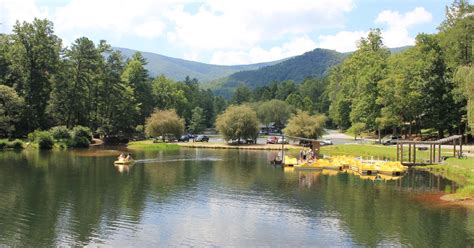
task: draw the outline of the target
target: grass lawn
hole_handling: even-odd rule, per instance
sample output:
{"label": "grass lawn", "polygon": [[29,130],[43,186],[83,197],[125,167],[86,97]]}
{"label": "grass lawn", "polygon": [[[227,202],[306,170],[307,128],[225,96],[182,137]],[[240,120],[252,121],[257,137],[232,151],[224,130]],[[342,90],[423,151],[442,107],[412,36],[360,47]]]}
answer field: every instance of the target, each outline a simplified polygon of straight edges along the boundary
{"label": "grass lawn", "polygon": [[[372,144],[346,144],[342,145],[325,146],[321,148],[321,153],[327,155],[335,156],[336,155],[348,155],[358,157],[380,159],[396,160],[396,146],[370,145]],[[416,152],[417,162],[426,162],[429,158],[429,150],[425,151],[421,151],[417,150]],[[452,149],[442,149],[442,154],[440,155],[447,157],[452,155]],[[408,161],[408,146],[404,146],[404,155],[405,161]]]}
{"label": "grass lawn", "polygon": [[374,156],[382,159],[396,159],[396,147],[384,146],[379,145],[357,144],[345,144],[343,145],[339,145],[323,146],[321,149],[321,153],[327,155],[333,156],[342,155],[348,155],[357,157],[361,156],[365,158]]}
{"label": "grass lawn", "polygon": [[130,149],[141,150],[175,150],[180,148],[179,145],[175,144],[163,143],[155,143],[154,144],[152,140],[145,140],[143,141],[139,141],[129,142],[127,147]]}

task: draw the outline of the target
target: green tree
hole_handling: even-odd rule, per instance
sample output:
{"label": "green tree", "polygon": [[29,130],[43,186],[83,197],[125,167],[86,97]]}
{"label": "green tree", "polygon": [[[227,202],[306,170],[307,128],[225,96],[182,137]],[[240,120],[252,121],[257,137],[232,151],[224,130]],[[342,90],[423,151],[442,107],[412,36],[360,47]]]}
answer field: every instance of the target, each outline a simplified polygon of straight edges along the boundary
{"label": "green tree", "polygon": [[7,137],[5,136],[10,136],[13,134],[20,119],[20,116],[22,112],[22,108],[24,107],[24,99],[18,95],[14,89],[5,85],[0,85],[0,136]]}
{"label": "green tree", "polygon": [[99,51],[91,40],[85,37],[82,37],[75,40],[71,47],[71,49],[66,52],[68,68],[68,74],[71,78],[70,86],[63,90],[68,100],[67,106],[57,106],[60,107],[66,107],[67,111],[66,116],[66,126],[69,128],[76,125],[90,126],[91,125],[90,121],[92,117],[93,109],[93,98],[95,95],[98,66],[99,62],[102,58]]}
{"label": "green tree", "polygon": [[425,82],[423,78],[423,61],[419,59],[420,54],[416,47],[407,50],[401,53],[392,55],[388,61],[387,78],[380,81],[378,85],[380,94],[377,99],[377,103],[383,106],[381,110],[381,115],[376,121],[376,125],[378,129],[382,129],[391,127],[395,129],[401,126],[405,123],[409,123],[410,135],[412,128],[412,124],[421,126],[421,118],[424,113],[424,102],[425,96],[424,92]]}
{"label": "green tree", "polygon": [[361,122],[357,122],[359,123],[354,123],[348,131],[354,134],[354,139],[356,140],[359,135],[364,131],[366,130],[366,124]]}
{"label": "green tree", "polygon": [[315,111],[320,113],[327,112],[328,108],[327,98],[327,94],[325,94],[326,89],[329,82],[325,79],[317,78],[306,78],[303,82],[298,88],[298,93],[306,99],[310,100],[312,105],[310,110],[308,105],[304,105],[308,107],[305,111],[311,111],[315,110]]}
{"label": "green tree", "polygon": [[184,91],[178,87],[178,84],[172,80],[167,78],[163,75],[157,77],[153,80],[152,85],[154,104],[157,108],[162,109],[175,109],[179,115],[183,115],[186,109],[188,102]]}
{"label": "green tree", "polygon": [[290,105],[284,101],[275,99],[258,104],[257,111],[257,115],[261,123],[268,127],[272,122],[280,129],[284,127],[286,123],[292,112],[292,109]]}
{"label": "green tree", "polygon": [[288,95],[288,96],[285,100],[285,102],[292,106],[296,109],[300,109],[300,110],[304,109],[304,103],[303,98],[300,94],[296,92],[297,93],[292,93]]}
{"label": "green tree", "polygon": [[107,61],[104,67],[104,77],[103,82],[100,87],[99,100],[99,112],[98,116],[100,128],[104,134],[120,134],[118,133],[128,134],[133,133],[137,124],[141,123],[138,117],[139,116],[140,104],[135,98],[135,90],[129,81],[123,81],[123,59],[120,52],[114,51],[107,59]]}
{"label": "green tree", "polygon": [[255,111],[251,107],[243,105],[237,106],[234,105],[227,108],[224,113],[219,115],[216,120],[216,127],[219,133],[223,135],[226,141],[232,140],[251,139],[256,139],[258,135],[259,127],[257,115]]}
{"label": "green tree", "polygon": [[290,94],[295,93],[296,93],[297,89],[296,85],[293,81],[289,80],[288,81],[284,81],[277,84],[277,88],[275,92],[275,98],[280,100],[284,100],[287,99]]}
{"label": "green tree", "polygon": [[449,78],[446,74],[447,70],[440,44],[438,39],[435,35],[419,34],[416,39],[416,46],[418,54],[418,58],[421,64],[421,76],[423,84],[424,101],[423,105],[424,109],[424,116],[423,121],[428,126],[437,129],[439,137],[444,137],[444,129],[451,128],[460,122],[459,106],[456,107],[452,92],[453,85]]}
{"label": "green tree", "polygon": [[467,112],[467,121],[471,129],[471,132],[474,136],[474,66],[460,66],[455,74],[455,80],[458,84],[458,88],[462,90],[463,94],[467,100],[467,104],[466,108]]}
{"label": "green tree", "polygon": [[31,23],[24,22],[22,23],[18,22],[13,26],[12,43],[10,49],[11,69],[15,74],[20,76],[15,87],[20,96],[24,97],[27,110],[24,115],[25,119],[23,122],[26,130],[33,130],[37,128],[47,128],[48,124],[48,118],[45,113],[48,102],[51,89],[51,80],[57,70],[58,63],[60,59],[61,41],[56,35],[55,36],[52,21],[36,19]]}
{"label": "green tree", "polygon": [[313,139],[317,139],[321,137],[325,132],[325,125],[327,120],[326,116],[321,114],[311,115],[307,112],[303,111],[299,111],[289,119],[286,127],[283,131],[285,135],[296,137],[308,138]]}
{"label": "green tree", "polygon": [[344,69],[342,65],[332,67],[327,77],[328,84],[325,93],[328,97],[330,105],[328,110],[329,116],[333,123],[340,129],[344,130],[350,127],[350,117],[352,92],[352,85],[347,82],[344,75],[343,70]]}
{"label": "green tree", "polygon": [[156,137],[161,135],[164,142],[166,137],[171,138],[169,137],[177,138],[184,133],[184,120],[178,116],[175,110],[162,110],[156,109],[151,115],[151,116],[146,119],[145,128],[145,132],[148,136],[152,136]]}
{"label": "green tree", "polygon": [[151,82],[149,82],[149,76],[148,71],[145,67],[147,63],[145,58],[141,55],[142,54],[138,52],[133,55],[132,59],[128,61],[121,76],[121,80],[132,87],[133,87],[134,91],[134,97],[140,104],[140,109],[138,117],[137,122],[143,124],[146,117],[150,115],[153,110],[154,105],[153,103],[153,99]]}
{"label": "green tree", "polygon": [[358,46],[358,50],[346,61],[344,63],[352,69],[350,77],[353,77],[356,91],[352,103],[351,111],[350,115],[351,123],[361,122],[366,123],[367,127],[371,129],[375,129],[375,119],[380,115],[380,105],[378,105],[376,101],[379,94],[377,84],[386,77],[386,71],[387,59],[390,54],[388,50],[383,44],[380,30],[376,29],[370,32],[367,38],[361,39]]}
{"label": "green tree", "polygon": [[195,134],[200,133],[205,129],[205,121],[204,116],[203,109],[199,107],[195,107],[192,112],[192,118],[189,126],[189,130],[193,133]]}
{"label": "green tree", "polygon": [[[357,51],[344,60],[342,64],[331,71],[328,79],[330,83],[328,90],[328,94],[331,104],[329,108],[330,115],[338,126],[342,128],[347,128],[349,123],[361,122],[366,123],[369,129],[376,129],[375,119],[380,115],[381,106],[376,102],[379,95],[378,88],[378,83],[386,77],[387,59],[391,53],[383,44],[380,29],[375,29],[370,32],[366,38],[362,38],[359,42]],[[347,111],[349,115],[350,120],[347,119]]]}
{"label": "green tree", "polygon": [[240,104],[251,101],[252,93],[249,88],[243,85],[240,85],[240,86],[236,88],[233,96],[231,102],[235,104]]}
{"label": "green tree", "polygon": [[474,27],[474,5],[471,5],[468,0],[455,0],[451,5],[446,7],[446,18],[439,27],[440,44],[445,52],[446,63],[452,72],[454,72],[458,66],[471,65],[474,51],[473,49]]}

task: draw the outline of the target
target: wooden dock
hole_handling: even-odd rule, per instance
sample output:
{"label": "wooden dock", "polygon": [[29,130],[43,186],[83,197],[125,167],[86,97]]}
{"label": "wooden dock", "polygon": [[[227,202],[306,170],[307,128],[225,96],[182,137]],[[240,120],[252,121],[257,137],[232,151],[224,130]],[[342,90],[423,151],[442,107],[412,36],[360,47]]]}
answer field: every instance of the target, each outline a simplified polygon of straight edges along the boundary
{"label": "wooden dock", "polygon": [[[397,141],[397,161],[399,161],[403,164],[408,166],[423,165],[437,163],[441,163],[442,159],[441,155],[442,145],[453,145],[453,157],[460,157],[462,153],[462,143],[463,135],[454,135],[452,136],[434,141],[413,141],[401,140]],[[429,160],[425,163],[417,163],[416,160],[417,150],[417,146],[421,147],[422,145],[429,146]],[[408,152],[408,161],[405,161],[405,152]],[[406,145],[408,146],[406,151],[405,151]],[[459,147],[459,149],[456,148]]]}

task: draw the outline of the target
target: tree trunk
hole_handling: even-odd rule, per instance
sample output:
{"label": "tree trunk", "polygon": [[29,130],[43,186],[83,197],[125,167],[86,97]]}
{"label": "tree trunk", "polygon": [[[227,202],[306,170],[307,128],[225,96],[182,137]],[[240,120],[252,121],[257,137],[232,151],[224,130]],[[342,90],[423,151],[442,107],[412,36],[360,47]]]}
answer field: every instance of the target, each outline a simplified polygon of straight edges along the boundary
{"label": "tree trunk", "polygon": [[444,136],[444,130],[440,128],[438,130],[438,139],[442,139]]}
{"label": "tree trunk", "polygon": [[412,122],[410,122],[409,127],[409,136],[411,139],[412,135]]}
{"label": "tree trunk", "polygon": [[381,141],[381,131],[379,127],[378,129],[378,136],[379,144],[383,143]]}

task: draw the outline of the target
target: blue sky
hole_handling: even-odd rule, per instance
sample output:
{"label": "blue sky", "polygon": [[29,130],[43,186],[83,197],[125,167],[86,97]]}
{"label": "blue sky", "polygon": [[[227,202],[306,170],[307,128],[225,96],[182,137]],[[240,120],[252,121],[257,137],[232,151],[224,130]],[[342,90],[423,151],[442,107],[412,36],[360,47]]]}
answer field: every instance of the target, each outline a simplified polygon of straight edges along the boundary
{"label": "blue sky", "polygon": [[275,0],[242,0],[238,1],[206,0],[199,1],[181,0],[37,0],[0,0],[0,12],[1,32],[8,33],[16,20],[31,21],[34,17],[47,18],[54,22],[57,35],[62,38],[65,46],[82,36],[86,36],[97,42],[102,39],[107,40],[111,45],[162,54],[168,56],[215,64],[244,64],[270,61],[300,54],[319,47],[345,52],[354,50],[358,39],[366,35],[370,28],[382,28],[385,45],[395,47],[413,44],[416,34],[421,32],[430,33],[436,32],[436,28],[444,18],[444,9],[453,1],[429,0],[410,1],[342,0],[293,0],[289,1]]}

